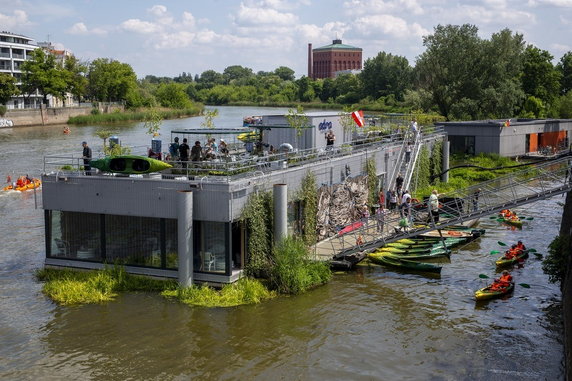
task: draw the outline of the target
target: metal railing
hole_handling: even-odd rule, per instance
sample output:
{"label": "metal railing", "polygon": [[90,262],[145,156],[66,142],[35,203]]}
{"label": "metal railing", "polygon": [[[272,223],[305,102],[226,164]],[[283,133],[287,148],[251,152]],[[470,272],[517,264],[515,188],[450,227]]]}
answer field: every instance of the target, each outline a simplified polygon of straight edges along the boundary
{"label": "metal railing", "polygon": [[[164,161],[174,166],[161,172],[162,178],[169,179],[179,179],[183,176],[191,179],[199,177],[208,182],[226,182],[243,177],[249,177],[260,173],[264,174],[269,172],[313,163],[321,161],[329,161],[335,158],[340,158],[373,149],[377,149],[386,144],[398,144],[403,142],[403,136],[400,132],[395,134],[365,137],[348,144],[337,146],[330,150],[323,148],[315,148],[290,152],[285,152],[273,154],[253,155],[243,152],[237,152],[226,155],[216,155],[215,159],[198,161]],[[83,160],[76,156],[45,156],[43,173],[63,171],[76,175],[82,175]],[[146,156],[146,147],[132,147],[132,153]],[[444,133],[442,129],[435,129],[430,134],[435,135]],[[92,169],[92,175],[97,174]]]}
{"label": "metal railing", "polygon": [[[367,219],[361,219],[362,225],[347,233],[327,238],[315,245],[313,250],[317,258],[333,258],[360,252],[367,252],[391,242],[423,233],[472,220],[497,213],[503,209],[516,207],[552,197],[572,190],[572,160],[570,156],[530,166],[526,169],[445,194],[438,195],[440,199],[449,200],[440,204],[441,218],[437,223],[430,218],[427,201],[412,205],[408,219],[412,227],[400,227],[399,223],[403,218],[403,213],[394,212],[384,216],[381,223],[379,216],[374,215]],[[421,223],[424,225],[413,225],[413,223]]]}

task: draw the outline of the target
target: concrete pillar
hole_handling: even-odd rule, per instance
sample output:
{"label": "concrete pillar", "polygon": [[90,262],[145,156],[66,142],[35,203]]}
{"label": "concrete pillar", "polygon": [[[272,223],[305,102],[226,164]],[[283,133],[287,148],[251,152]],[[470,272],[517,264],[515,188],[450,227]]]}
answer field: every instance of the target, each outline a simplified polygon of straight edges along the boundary
{"label": "concrete pillar", "polygon": [[192,191],[178,191],[177,195],[178,231],[178,279],[181,286],[187,287],[192,285],[193,267],[193,243],[192,239],[193,207],[193,196]]}
{"label": "concrete pillar", "polygon": [[[445,171],[449,169],[449,158],[450,146],[450,142],[449,142],[446,137],[443,142],[442,155],[442,171]],[[441,175],[441,182],[446,183],[448,182],[449,176],[449,172],[447,172]]]}
{"label": "concrete pillar", "polygon": [[273,186],[274,218],[274,240],[275,244],[279,243],[282,239],[288,235],[287,224],[287,184],[276,184]]}

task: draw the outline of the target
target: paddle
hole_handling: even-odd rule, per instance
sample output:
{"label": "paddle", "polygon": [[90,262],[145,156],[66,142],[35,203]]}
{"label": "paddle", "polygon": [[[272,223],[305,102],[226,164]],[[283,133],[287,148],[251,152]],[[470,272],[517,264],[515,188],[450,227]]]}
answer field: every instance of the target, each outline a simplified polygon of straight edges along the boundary
{"label": "paddle", "polygon": [[498,244],[501,246],[507,246],[507,244],[501,241],[498,241]]}
{"label": "paddle", "polygon": [[488,276],[484,274],[479,274],[479,278],[484,279],[489,279],[489,276]]}
{"label": "paddle", "polygon": [[501,252],[497,250],[492,250],[490,253],[490,255],[498,254]]}
{"label": "paddle", "polygon": [[521,287],[529,289],[530,287],[530,285],[525,283],[519,283],[519,284]]}

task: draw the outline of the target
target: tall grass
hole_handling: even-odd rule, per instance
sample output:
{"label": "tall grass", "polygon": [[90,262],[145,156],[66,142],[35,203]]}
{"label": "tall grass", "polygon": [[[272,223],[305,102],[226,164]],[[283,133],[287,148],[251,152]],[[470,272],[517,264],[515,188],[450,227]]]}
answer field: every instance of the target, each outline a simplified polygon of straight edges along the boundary
{"label": "tall grass", "polygon": [[270,284],[272,288],[283,294],[299,294],[311,288],[325,283],[330,280],[332,275],[327,262],[318,262],[310,260],[308,250],[301,238],[287,237],[282,240],[274,249],[273,259],[274,263],[270,270]]}
{"label": "tall grass", "polygon": [[[80,125],[93,124],[110,123],[146,120],[149,114],[149,111],[138,111],[134,112],[116,112],[104,114],[98,114],[82,115],[69,118],[67,123],[70,124]],[[174,119],[183,117],[199,115],[202,109],[202,106],[194,106],[187,109],[176,109],[159,111],[160,119]]]}
{"label": "tall grass", "polygon": [[57,269],[45,268],[37,271],[36,276],[38,280],[46,282],[43,287],[43,293],[59,304],[65,305],[99,303],[113,300],[121,292],[127,291],[154,292],[167,290],[176,288],[176,282],[169,280],[162,280],[128,274],[122,266],[115,266],[103,270],[93,271],[80,271],[69,269]]}
{"label": "tall grass", "polygon": [[169,298],[174,298],[185,304],[196,306],[209,307],[229,307],[247,304],[254,304],[259,303],[264,300],[274,298],[276,293],[267,289],[259,280],[248,278],[244,278],[235,283],[226,285],[219,291],[206,285],[200,286],[195,285],[185,288],[180,287],[174,290],[167,290],[162,292],[162,295]]}

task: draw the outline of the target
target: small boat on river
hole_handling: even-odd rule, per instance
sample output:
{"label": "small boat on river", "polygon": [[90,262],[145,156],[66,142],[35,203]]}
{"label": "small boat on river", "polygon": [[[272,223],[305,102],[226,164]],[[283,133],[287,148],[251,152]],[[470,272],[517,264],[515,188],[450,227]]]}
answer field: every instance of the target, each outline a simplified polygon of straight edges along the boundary
{"label": "small boat on river", "polygon": [[368,254],[368,257],[372,262],[383,265],[398,268],[404,270],[422,272],[441,273],[442,266],[429,263],[418,262],[414,260],[406,259],[402,259],[401,257],[386,253],[375,252]]}
{"label": "small boat on river", "polygon": [[41,187],[41,180],[37,178],[30,179],[25,176],[20,176],[16,182],[4,187],[3,190],[6,191],[10,190],[21,191],[21,192]]}
{"label": "small boat on river", "polygon": [[514,287],[514,283],[512,282],[506,287],[495,289],[492,284],[488,286],[475,291],[475,297],[477,301],[491,299],[500,297],[504,295],[508,294],[513,291]]}
{"label": "small boat on river", "polygon": [[520,250],[518,254],[516,256],[512,256],[508,257],[507,254],[505,254],[497,259],[495,263],[498,268],[507,267],[515,264],[522,261],[526,258],[527,258],[529,254],[529,250]]}

